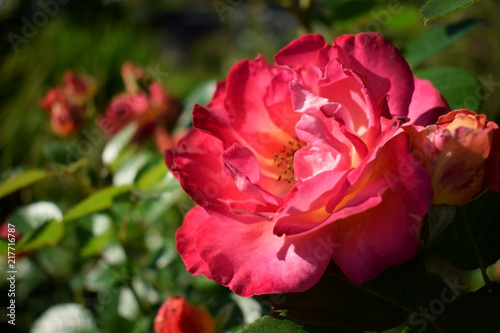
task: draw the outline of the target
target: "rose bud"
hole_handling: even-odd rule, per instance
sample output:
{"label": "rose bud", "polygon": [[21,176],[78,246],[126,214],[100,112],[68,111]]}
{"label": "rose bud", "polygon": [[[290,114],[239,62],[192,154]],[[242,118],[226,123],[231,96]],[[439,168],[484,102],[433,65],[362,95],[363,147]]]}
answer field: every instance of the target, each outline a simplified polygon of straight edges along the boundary
{"label": "rose bud", "polygon": [[95,95],[97,86],[94,79],[89,76],[85,75],[76,76],[72,71],[65,71],[63,78],[63,90],[66,97],[70,102],[74,104],[79,106],[83,105]]}
{"label": "rose bud", "polygon": [[[135,121],[138,127],[133,140],[139,140],[149,137],[154,137],[158,147],[162,151],[166,148],[172,148],[176,141],[168,131],[173,129],[181,110],[181,104],[166,91],[160,82],[154,81],[150,84],[148,93],[137,91],[133,93],[127,93],[114,97],[99,121],[99,125],[104,132],[109,135],[113,135],[131,122]],[[129,69],[131,76],[133,70],[138,70],[134,66],[134,69]],[[129,66],[123,66],[126,68],[133,65],[129,64]]]}
{"label": "rose bud", "polygon": [[50,90],[45,97],[40,100],[39,104],[50,116],[52,129],[57,135],[64,136],[76,132],[81,128],[85,114],[85,109],[79,106],[72,104],[66,97],[62,88],[55,88]]}
{"label": "rose bud", "polygon": [[115,134],[131,122],[136,120],[146,114],[149,108],[149,102],[146,94],[138,92],[134,94],[125,94],[119,95],[113,98],[107,108],[104,115],[99,119],[99,126],[107,136],[111,136]]}
{"label": "rose bud", "polygon": [[212,333],[216,332],[216,325],[214,320],[208,311],[202,308],[195,307],[189,303],[182,297],[169,297],[160,308],[154,322],[154,326],[156,333]]}
{"label": "rose bud", "polygon": [[494,192],[498,192],[500,167],[499,154],[499,140],[498,125],[493,122],[486,122],[486,115],[479,115],[472,111],[463,109],[450,112],[440,117],[436,124],[425,127],[416,126],[406,129],[413,141],[413,152],[416,158],[420,161],[430,174],[434,192],[433,204],[443,204],[459,206],[468,202],[488,187]]}

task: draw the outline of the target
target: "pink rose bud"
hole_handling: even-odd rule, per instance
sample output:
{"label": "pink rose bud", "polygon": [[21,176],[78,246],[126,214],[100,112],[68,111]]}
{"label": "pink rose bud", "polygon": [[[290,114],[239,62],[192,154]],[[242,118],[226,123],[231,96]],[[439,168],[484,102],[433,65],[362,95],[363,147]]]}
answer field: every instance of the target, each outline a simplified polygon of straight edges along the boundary
{"label": "pink rose bud", "polygon": [[204,309],[196,307],[187,302],[183,297],[169,297],[163,304],[159,310],[154,322],[154,326],[156,333],[212,333],[216,332],[216,325],[214,320],[208,311]]}
{"label": "pink rose bud", "polygon": [[89,100],[95,95],[97,86],[94,79],[89,76],[85,75],[76,76],[72,71],[65,71],[63,78],[63,90],[66,97],[71,103],[75,104],[80,106],[84,104]]}
{"label": "pink rose bud", "polygon": [[70,102],[66,97],[62,88],[55,88],[50,90],[45,97],[40,100],[39,105],[48,112],[50,116],[52,129],[57,135],[64,136],[76,132],[81,128],[85,114],[85,109]]}
{"label": "pink rose bud", "polygon": [[134,94],[122,94],[113,98],[107,108],[104,115],[99,119],[99,126],[106,135],[112,136],[132,121],[134,121],[145,115],[149,108],[149,103],[147,95],[139,92]]}
{"label": "pink rose bud", "polygon": [[500,160],[499,162],[498,126],[493,122],[486,122],[486,115],[480,115],[468,110],[463,109],[453,111],[440,117],[436,124],[425,127],[413,127],[409,131],[413,141],[413,152],[430,174],[434,192],[433,204],[462,205],[471,200],[488,186],[494,192],[498,191]]}
{"label": "pink rose bud", "polygon": [[141,71],[143,70],[128,62],[123,65],[122,74],[127,91],[126,93],[114,97],[99,121],[99,127],[109,136],[113,135],[131,122],[136,122],[138,126],[134,139],[138,140],[153,136],[159,148],[172,148],[175,141],[170,136],[169,132],[173,129],[182,108],[180,102],[171,95],[163,86],[159,81],[152,81],[147,92],[141,91],[138,86],[133,87],[142,76]]}

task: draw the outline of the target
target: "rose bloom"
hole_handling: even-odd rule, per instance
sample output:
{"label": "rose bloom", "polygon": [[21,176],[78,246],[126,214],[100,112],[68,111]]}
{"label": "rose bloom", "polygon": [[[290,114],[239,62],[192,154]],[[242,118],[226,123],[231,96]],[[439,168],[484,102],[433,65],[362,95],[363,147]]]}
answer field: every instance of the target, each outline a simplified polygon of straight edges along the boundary
{"label": "rose bloom", "polygon": [[79,106],[83,105],[88,101],[95,95],[97,88],[95,81],[92,77],[83,74],[78,76],[71,71],[66,71],[63,76],[63,90],[65,95],[71,103]]}
{"label": "rose bloom", "polygon": [[66,97],[62,88],[55,88],[50,90],[44,98],[40,100],[39,105],[50,115],[51,127],[54,132],[55,133],[61,136],[65,136],[79,131],[83,124],[83,120],[86,113],[84,108],[70,102]]}
{"label": "rose bloom", "polygon": [[134,137],[135,140],[141,140],[152,135],[160,151],[172,147],[177,143],[176,136],[169,133],[173,128],[181,110],[181,105],[163,86],[159,81],[154,81],[150,83],[147,92],[140,90],[138,81],[145,81],[145,75],[141,68],[136,66],[130,62],[126,62],[122,67],[122,77],[126,88],[126,92],[114,97],[108,106],[104,114],[99,120],[98,124],[105,134],[112,136],[121,130],[131,122],[137,122],[138,129]]}
{"label": "rose bloom", "polygon": [[416,158],[420,161],[430,174],[434,193],[433,204],[462,205],[471,200],[481,192],[488,187],[494,192],[498,192],[500,181],[500,135],[498,125],[491,121],[487,122],[485,115],[479,115],[472,111],[463,109],[453,111],[440,117],[436,123],[426,127],[420,126],[408,127],[407,131],[413,143],[413,151]]}
{"label": "rose bloom", "polygon": [[169,297],[160,308],[154,321],[154,326],[156,333],[216,333],[216,324],[209,312],[204,309],[196,307],[187,302],[183,297]]}
{"label": "rose bloom", "polygon": [[320,35],[306,35],[292,42],[274,56],[275,65],[271,65],[262,57],[237,63],[230,71],[226,80],[219,83],[211,102],[205,107],[197,105],[193,109],[194,129],[173,149],[166,152],[166,163],[183,188],[198,205],[188,213],[176,234],[177,248],[190,273],[203,275],[243,296],[303,291],[316,284],[332,259],[353,283],[362,284],[377,276],[386,268],[409,261],[419,250],[421,220],[428,210],[433,196],[429,175],[411,154],[407,137],[401,127],[401,123],[427,125],[449,110],[447,103],[428,81],[414,78],[408,65],[395,46],[376,33],[340,36],[329,46]]}
{"label": "rose bloom", "polygon": [[46,96],[41,99],[39,105],[50,115],[52,130],[57,134],[63,136],[78,132],[82,126],[86,115],[85,103],[91,99],[95,95],[96,87],[94,80],[90,77],[85,75],[76,76],[72,71],[66,71],[63,76],[63,85],[49,90]]}

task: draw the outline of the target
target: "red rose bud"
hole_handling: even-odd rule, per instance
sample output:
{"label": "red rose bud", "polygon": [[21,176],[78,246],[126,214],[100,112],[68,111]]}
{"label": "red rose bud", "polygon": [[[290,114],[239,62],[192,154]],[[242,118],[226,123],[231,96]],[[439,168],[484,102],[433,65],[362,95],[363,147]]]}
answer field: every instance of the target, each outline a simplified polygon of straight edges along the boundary
{"label": "red rose bud", "polygon": [[70,102],[74,104],[79,106],[83,105],[95,95],[97,88],[96,84],[94,79],[89,76],[85,75],[76,76],[72,71],[65,71],[63,78],[63,90],[66,97]]}
{"label": "red rose bud", "polygon": [[[17,229],[18,228],[13,227],[13,225],[7,222],[5,222],[0,225],[0,238],[7,239],[8,239],[10,235],[11,237],[14,236],[15,240],[18,241],[22,235]],[[12,228],[15,231],[13,232],[12,233]]]}
{"label": "red rose bud", "polygon": [[425,127],[417,127],[409,128],[408,131],[413,140],[413,152],[430,174],[434,192],[433,204],[443,204],[460,206],[471,200],[488,186],[494,192],[498,192],[500,167],[498,126],[493,122],[486,122],[486,115],[480,115],[468,110],[463,109],[453,111],[440,117],[436,124]]}
{"label": "red rose bud", "polygon": [[131,122],[145,116],[149,108],[149,103],[147,95],[140,92],[133,94],[125,94],[119,95],[113,98],[107,108],[104,114],[99,121],[99,125],[100,127],[106,135],[111,136],[119,131]]}
{"label": "red rose bud", "polygon": [[131,122],[135,122],[139,125],[133,140],[139,140],[149,137],[154,137],[158,147],[162,151],[166,148],[172,148],[176,141],[169,133],[174,127],[181,110],[181,104],[166,91],[160,82],[154,81],[149,85],[149,89],[147,93],[140,90],[137,81],[144,79],[144,71],[130,62],[126,62],[122,68],[122,75],[127,92],[114,98],[99,121],[99,126],[107,135],[111,136],[115,134]]}
{"label": "red rose bud", "polygon": [[70,102],[66,97],[62,88],[55,88],[50,90],[45,97],[40,100],[39,105],[49,113],[50,117],[52,130],[57,134],[63,136],[76,132],[81,128],[85,114],[85,109]]}
{"label": "red rose bud", "polygon": [[154,326],[156,333],[212,333],[216,332],[216,324],[209,312],[204,309],[196,307],[187,302],[183,297],[169,297],[163,304],[159,310],[154,322]]}

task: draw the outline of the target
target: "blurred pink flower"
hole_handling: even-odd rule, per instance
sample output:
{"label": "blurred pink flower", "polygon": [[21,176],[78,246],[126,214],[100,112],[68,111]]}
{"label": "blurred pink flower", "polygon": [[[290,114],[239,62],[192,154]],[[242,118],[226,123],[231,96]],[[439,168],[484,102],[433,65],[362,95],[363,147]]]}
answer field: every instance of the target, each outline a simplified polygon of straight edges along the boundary
{"label": "blurred pink flower", "polygon": [[163,152],[166,147],[171,148],[176,141],[169,131],[173,128],[181,110],[181,105],[163,86],[159,81],[154,81],[150,83],[147,92],[140,90],[137,81],[145,80],[143,70],[127,61],[122,68],[122,75],[127,91],[113,98],[107,108],[104,114],[99,120],[98,125],[108,136],[112,136],[132,122],[137,122],[138,126],[137,132],[134,136],[135,140],[141,140],[147,137],[153,137],[158,146],[158,149]]}
{"label": "blurred pink flower", "polygon": [[40,100],[39,104],[50,116],[52,130],[57,134],[61,136],[65,136],[79,131],[83,125],[83,122],[86,117],[86,112],[85,103],[95,96],[96,88],[94,80],[87,75],[76,76],[72,71],[66,71],[63,77],[63,85],[49,90],[47,94]]}

